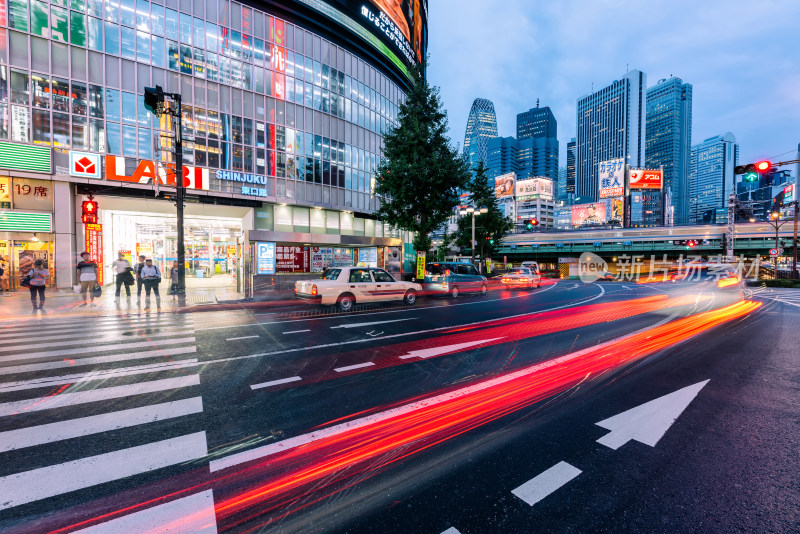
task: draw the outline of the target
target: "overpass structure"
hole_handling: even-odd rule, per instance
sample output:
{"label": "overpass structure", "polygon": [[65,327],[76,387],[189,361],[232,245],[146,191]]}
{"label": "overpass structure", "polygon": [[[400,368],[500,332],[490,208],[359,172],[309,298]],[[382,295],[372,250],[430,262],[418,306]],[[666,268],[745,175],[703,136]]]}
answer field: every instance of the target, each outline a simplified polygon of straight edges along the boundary
{"label": "overpass structure", "polygon": [[[549,263],[558,263],[558,258],[575,257],[586,251],[593,252],[604,258],[625,255],[638,255],[674,258],[691,255],[714,256],[724,255],[728,229],[727,225],[696,225],[688,226],[604,229],[594,230],[535,232],[509,235],[504,238],[499,251],[500,256],[506,256],[509,262],[532,260]],[[752,257],[758,255],[768,255],[770,249],[775,248],[775,228],[767,222],[737,223],[734,244],[734,255]],[[785,242],[784,256],[791,256],[794,227],[792,221],[788,219],[779,230],[779,240]],[[687,249],[685,241],[696,241],[696,246]]]}

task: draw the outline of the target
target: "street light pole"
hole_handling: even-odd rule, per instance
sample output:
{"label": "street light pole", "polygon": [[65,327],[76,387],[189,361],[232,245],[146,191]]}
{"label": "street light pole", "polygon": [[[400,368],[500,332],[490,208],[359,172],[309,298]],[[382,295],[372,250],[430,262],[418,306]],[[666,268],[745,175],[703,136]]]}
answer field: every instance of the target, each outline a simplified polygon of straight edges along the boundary
{"label": "street light pole", "polygon": [[475,213],[474,208],[468,208],[468,210],[471,210],[471,220],[472,224],[471,233],[471,264],[475,265],[474,264],[475,250]]}
{"label": "street light pole", "polygon": [[176,167],[176,196],[177,218],[177,250],[178,274],[177,295],[185,295],[185,254],[184,231],[184,216],[185,188],[183,178],[182,149],[182,120],[181,93],[175,93],[171,95],[175,102],[177,112],[172,114],[176,119],[176,143],[175,147]]}

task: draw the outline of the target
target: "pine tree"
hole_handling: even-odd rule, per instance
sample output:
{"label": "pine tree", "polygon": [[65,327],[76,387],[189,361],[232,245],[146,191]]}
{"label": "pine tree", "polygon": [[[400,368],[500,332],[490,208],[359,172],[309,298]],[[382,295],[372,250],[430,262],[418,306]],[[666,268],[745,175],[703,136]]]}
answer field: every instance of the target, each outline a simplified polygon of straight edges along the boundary
{"label": "pine tree", "polygon": [[398,125],[384,136],[383,160],[377,171],[376,194],[383,196],[381,205],[375,214],[381,219],[398,228],[415,233],[413,244],[416,251],[427,251],[431,248],[430,233],[441,227],[453,213],[459,199],[459,191],[465,187],[470,177],[468,166],[456,149],[450,145],[446,113],[442,109],[438,88],[430,86],[423,76],[425,65],[412,69],[413,86],[399,110]]}
{"label": "pine tree", "polygon": [[[502,240],[513,227],[513,223],[506,218],[503,210],[498,204],[494,188],[486,176],[486,169],[482,160],[475,169],[472,177],[467,185],[467,189],[470,195],[470,203],[476,210],[482,207],[486,207],[488,211],[475,217],[475,230],[476,252],[484,259],[490,256],[498,250]],[[459,218],[457,231],[454,235],[454,243],[463,249],[471,249],[472,217],[468,215]]]}

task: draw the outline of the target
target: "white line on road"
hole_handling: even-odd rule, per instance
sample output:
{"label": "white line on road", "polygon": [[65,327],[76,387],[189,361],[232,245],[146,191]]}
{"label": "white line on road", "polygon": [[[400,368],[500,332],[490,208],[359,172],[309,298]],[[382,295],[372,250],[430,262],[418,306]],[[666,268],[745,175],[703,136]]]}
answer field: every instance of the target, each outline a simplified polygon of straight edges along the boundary
{"label": "white line on road", "polygon": [[89,457],[19,473],[0,478],[0,509],[6,509],[58,495],[139,474],[203,457],[207,454],[205,431]]}
{"label": "white line on road", "polygon": [[530,506],[534,505],[573,479],[579,475],[582,471],[567,463],[562,461],[513,490],[512,493]]}
{"label": "white line on road", "polygon": [[73,333],[80,331],[80,327],[85,326],[91,326],[92,332],[103,331],[122,331],[135,329],[152,328],[185,328],[189,329],[193,328],[193,323],[173,322],[156,323],[149,321],[140,321],[128,323],[124,322],[118,322],[113,324],[91,323],[83,323],[72,326],[66,325],[58,325],[46,326],[39,324],[28,324],[26,323],[21,326],[0,329],[0,340],[15,338],[30,338],[31,330],[34,329],[38,333],[56,334],[67,333]]}
{"label": "white line on road", "polygon": [[0,361],[13,361],[29,359],[44,358],[54,356],[64,356],[85,354],[90,350],[95,353],[99,352],[142,347],[151,347],[156,344],[161,345],[187,343],[196,341],[195,337],[187,337],[185,338],[169,339],[159,340],[156,342],[147,341],[93,346],[89,347],[83,346],[78,346],[68,349],[51,351],[29,352],[7,356],[1,356]]}
{"label": "white line on road", "polygon": [[135,352],[105,356],[84,358],[68,359],[50,362],[12,366],[0,367],[0,375],[12,374],[64,368],[75,368],[83,366],[141,359],[154,358],[167,358],[178,355],[195,353],[197,350],[195,346],[183,347]]}
{"label": "white line on road", "polygon": [[253,335],[249,336],[246,336],[230,338],[226,338],[226,341],[233,341],[247,339],[258,338],[261,336],[257,335]]}
{"label": "white line on road", "polygon": [[202,412],[202,401],[200,396],[187,399],[147,406],[47,424],[28,427],[0,433],[0,452],[4,452],[104,432],[130,427]]}
{"label": "white line on road", "polygon": [[302,330],[298,330],[282,332],[285,335],[299,333],[309,332],[312,330],[308,329],[304,329]]}
{"label": "white line on road", "polygon": [[53,386],[58,385],[84,382],[142,374],[174,370],[193,366],[199,361],[195,358],[174,362],[162,362],[154,364],[92,371],[85,373],[52,377],[45,377],[21,381],[5,382],[0,382],[0,393]]}
{"label": "white line on road", "polygon": [[[332,315],[323,317],[312,317],[291,319],[280,321],[274,321],[216,326],[196,328],[195,331],[237,328],[299,322],[306,321],[318,321],[344,318],[346,316],[340,315]],[[538,295],[551,289],[556,287],[559,283],[558,282],[545,288],[532,293],[525,293],[520,295],[495,299],[481,299],[474,302],[466,302],[446,305],[446,309],[454,307],[482,304],[504,300],[523,298]],[[356,317],[362,317],[374,315],[385,315],[399,313],[404,313],[413,311],[417,313],[445,308],[445,306],[433,306],[425,308],[411,308],[395,310],[388,310],[365,313],[359,313]]]}
{"label": "white line on road", "polygon": [[400,359],[419,358],[423,359],[461,350],[467,348],[485,343],[489,343],[500,339],[504,339],[504,337],[497,338],[485,339],[457,344],[423,349],[411,351],[407,354],[399,357]]}
{"label": "white line on road", "polygon": [[124,397],[175,389],[197,385],[200,383],[199,375],[188,375],[188,376],[110,387],[72,393],[63,393],[51,396],[4,403],[0,404],[0,417],[12,415],[22,412],[32,412],[80,404],[95,402]]}
{"label": "white line on road", "polygon": [[366,362],[364,363],[358,364],[336,368],[333,370],[339,373],[357,369],[376,365],[372,362]]}
{"label": "white line on road", "polygon": [[289,383],[302,380],[302,378],[298,376],[291,377],[270,381],[258,384],[251,385],[251,389],[256,390],[254,389],[259,389],[277,385],[280,385],[285,383]]}
{"label": "white line on road", "polygon": [[[379,337],[374,337],[350,340],[348,341],[324,344],[307,347],[301,347],[270,352],[261,353],[223,358],[201,362],[204,365],[219,363],[225,363],[238,360],[299,352],[304,351],[310,351],[354,344],[385,340],[413,335],[427,334],[456,328],[479,325],[485,323],[496,321],[498,319],[488,319],[488,320],[452,325],[430,329],[393,334]],[[598,295],[579,301],[563,305],[536,311],[513,315],[504,317],[503,319],[511,319],[519,317],[544,313],[570,307],[581,305],[600,298],[606,293],[602,286],[596,286],[601,290]]]}
{"label": "white line on road", "polygon": [[217,534],[217,529],[215,511],[212,490],[207,490],[202,492],[143,510],[74,532],[82,534],[117,534],[123,532],[138,532],[157,533],[168,532],[174,534],[190,533],[207,534]]}
{"label": "white line on road", "polygon": [[356,323],[346,324],[335,326],[329,327],[332,329],[337,329],[342,328],[346,329],[383,324],[399,322],[417,319],[416,317],[409,317],[411,318],[394,319],[390,320],[369,322],[361,323]]}
{"label": "white line on road", "polygon": [[[78,346],[83,348],[84,352],[93,350],[95,344],[128,339],[132,340],[137,339],[161,338],[175,336],[180,336],[193,335],[193,330],[181,329],[164,332],[160,332],[135,336],[124,336],[119,332],[108,332],[101,336],[92,337],[92,334],[85,333],[79,336],[69,336],[74,340],[67,340],[51,341],[43,343],[32,343],[30,338],[24,341],[24,350],[29,350],[42,348]],[[0,343],[0,352],[7,352],[19,349],[20,345],[19,341],[10,344],[6,343]],[[58,335],[51,338],[48,335],[48,339],[60,339]]]}

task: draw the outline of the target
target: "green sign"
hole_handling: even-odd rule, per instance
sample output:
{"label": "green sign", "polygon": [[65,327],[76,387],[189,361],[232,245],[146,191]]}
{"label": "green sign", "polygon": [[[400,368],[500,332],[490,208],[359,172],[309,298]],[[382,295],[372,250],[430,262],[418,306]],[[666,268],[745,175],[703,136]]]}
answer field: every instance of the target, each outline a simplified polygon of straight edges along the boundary
{"label": "green sign", "polygon": [[0,211],[0,231],[21,232],[52,232],[52,215],[48,213],[31,213],[12,211]]}
{"label": "green sign", "polygon": [[417,251],[416,277],[418,280],[422,280],[425,278],[426,256],[426,251]]}
{"label": "green sign", "polygon": [[744,181],[749,182],[754,182],[758,181],[759,177],[758,173],[752,171],[747,173],[744,176]]}
{"label": "green sign", "polygon": [[52,173],[51,152],[51,147],[34,146],[5,142],[0,142],[0,169],[8,169],[37,172],[48,173]]}

